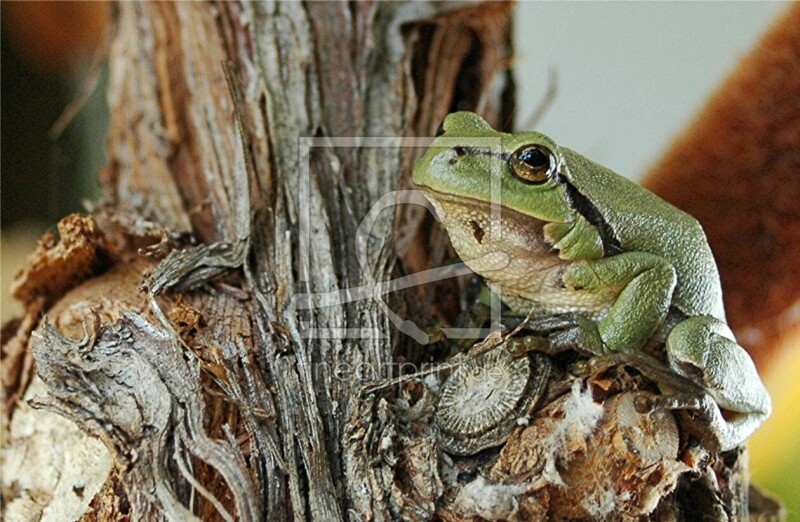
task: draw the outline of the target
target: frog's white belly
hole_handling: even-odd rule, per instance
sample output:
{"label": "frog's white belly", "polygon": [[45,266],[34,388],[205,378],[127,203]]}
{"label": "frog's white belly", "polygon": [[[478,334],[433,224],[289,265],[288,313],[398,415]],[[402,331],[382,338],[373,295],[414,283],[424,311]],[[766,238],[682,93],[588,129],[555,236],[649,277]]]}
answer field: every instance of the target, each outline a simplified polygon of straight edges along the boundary
{"label": "frog's white belly", "polygon": [[536,315],[541,315],[574,312],[582,313],[594,319],[602,318],[616,299],[620,289],[582,291],[569,288],[564,284],[563,275],[572,262],[559,259],[557,251],[545,242],[543,232],[544,222],[502,207],[493,209],[488,203],[472,201],[435,194],[434,204],[447,229],[454,248],[461,258],[472,270],[485,278],[492,288],[515,313],[526,315],[532,311]]}

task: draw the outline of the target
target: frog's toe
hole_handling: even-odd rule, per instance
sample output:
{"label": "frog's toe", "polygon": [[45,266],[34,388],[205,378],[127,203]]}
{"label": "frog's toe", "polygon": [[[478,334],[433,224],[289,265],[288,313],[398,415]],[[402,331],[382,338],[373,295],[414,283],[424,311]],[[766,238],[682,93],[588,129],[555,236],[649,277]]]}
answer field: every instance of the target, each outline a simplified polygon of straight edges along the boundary
{"label": "frog's toe", "polygon": [[555,351],[575,350],[584,353],[596,355],[603,354],[606,350],[605,345],[602,339],[595,323],[587,320],[585,321],[579,321],[577,325],[555,332],[548,337],[551,345]]}
{"label": "frog's toe", "polygon": [[658,409],[669,410],[698,410],[702,411],[708,409],[703,396],[695,393],[688,392],[663,395],[654,395],[647,393],[639,393],[634,399],[634,405],[636,410],[640,413],[648,413]]}
{"label": "frog's toe", "polygon": [[539,352],[548,353],[550,350],[550,344],[548,339],[543,337],[532,335],[519,337],[509,339],[506,343],[506,348],[509,353],[517,358],[530,352]]}
{"label": "frog's toe", "polygon": [[570,373],[576,376],[585,377],[597,375],[613,367],[625,365],[631,363],[631,359],[630,354],[615,353],[600,355],[594,356],[588,359],[578,361],[570,367]]}

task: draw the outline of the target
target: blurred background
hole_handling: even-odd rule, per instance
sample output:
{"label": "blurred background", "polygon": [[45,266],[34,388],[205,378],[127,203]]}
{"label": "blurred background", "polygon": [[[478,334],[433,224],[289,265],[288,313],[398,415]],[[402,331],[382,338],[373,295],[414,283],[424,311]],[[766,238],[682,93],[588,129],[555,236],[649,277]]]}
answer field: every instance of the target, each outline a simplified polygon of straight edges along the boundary
{"label": "blurred background", "polygon": [[516,34],[516,73],[519,104],[517,126],[521,126],[546,94],[551,70],[555,75],[556,96],[536,128],[561,143],[628,177],[638,179],[665,150],[673,137],[687,125],[736,64],[788,4],[781,2],[523,2],[517,5]]}
{"label": "blurred background", "polygon": [[[516,21],[516,73],[519,103],[516,126],[523,127],[553,86],[556,94],[535,126],[560,142],[631,178],[638,179],[688,123],[737,62],[787,5],[783,2],[519,2]],[[2,1],[2,13],[2,152],[1,253],[2,321],[20,312],[8,295],[9,282],[43,231],[52,228],[62,215],[83,209],[81,201],[98,197],[97,175],[104,162],[105,132],[108,116],[104,97],[105,69],[91,64],[104,54],[110,13],[106,2],[38,2]],[[775,400],[775,414],[750,442],[752,471],[756,482],[780,496],[787,505],[790,520],[800,520],[800,438],[792,431],[798,425],[800,397],[800,350],[795,350],[765,378]],[[81,98],[81,109],[58,137],[52,137],[52,128],[70,102]]]}
{"label": "blurred background", "polygon": [[[93,57],[102,56],[110,15],[108,2],[75,2],[1,1],[0,6],[1,40],[0,111],[2,122],[0,126],[1,194],[0,215],[2,251],[0,278],[2,294],[0,318],[4,322],[21,311],[16,302],[8,298],[8,288],[14,274],[34,247],[42,232],[54,227],[58,220],[68,213],[83,210],[82,200],[96,198],[99,193],[97,174],[104,161],[105,139],[108,114],[104,96],[105,70],[104,66],[91,68]],[[74,105],[81,107],[64,131],[56,137],[51,130],[70,103],[80,98],[83,90],[92,94]],[[92,77],[97,77],[97,88],[90,90]]]}

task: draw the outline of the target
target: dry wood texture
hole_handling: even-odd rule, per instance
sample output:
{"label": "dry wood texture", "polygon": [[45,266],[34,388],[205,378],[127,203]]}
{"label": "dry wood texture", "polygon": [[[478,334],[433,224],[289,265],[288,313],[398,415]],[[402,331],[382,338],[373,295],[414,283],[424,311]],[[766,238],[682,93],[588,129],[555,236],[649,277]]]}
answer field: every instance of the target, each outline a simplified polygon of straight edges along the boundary
{"label": "dry wood texture", "polygon": [[[338,2],[119,2],[111,47],[109,99],[113,115],[108,147],[110,160],[102,176],[105,197],[92,216],[71,216],[62,223],[59,238],[47,237],[19,280],[17,294],[28,306],[28,316],[4,330],[4,401],[9,455],[31,454],[43,445],[65,445],[68,456],[89,443],[76,434],[67,439],[24,427],[48,423],[45,410],[58,412],[104,443],[111,456],[95,448],[79,463],[55,462],[47,478],[26,473],[24,460],[16,460],[16,482],[3,484],[8,519],[83,513],[83,520],[226,519],[254,520],[531,519],[588,519],[608,516],[675,520],[698,508],[719,520],[741,518],[747,509],[745,461],[740,451],[711,456],[692,444],[671,413],[635,414],[628,390],[652,388],[637,374],[620,370],[584,382],[563,372],[568,361],[555,361],[552,379],[537,412],[515,426],[505,446],[458,457],[441,451],[431,420],[445,373],[384,385],[405,372],[399,365],[445,360],[445,348],[425,349],[394,327],[383,298],[398,315],[423,327],[458,316],[460,287],[453,281],[395,292],[383,281],[444,263],[449,253],[443,232],[422,208],[405,205],[374,214],[367,235],[358,232],[362,220],[387,193],[410,186],[409,169],[420,151],[411,141],[358,141],[355,137],[429,137],[447,112],[476,109],[500,129],[510,122],[513,94],[509,74],[510,4]],[[344,297],[315,308],[296,296],[311,293]],[[95,470],[76,481],[66,472],[73,467]],[[373,284],[361,300],[354,289]],[[32,357],[39,375],[30,386]]]}
{"label": "dry wood texture", "polygon": [[[298,313],[290,301],[295,292],[329,292],[385,279],[399,271],[400,254],[391,238],[395,214],[385,211],[373,225],[363,261],[358,259],[351,241],[362,217],[381,196],[408,183],[409,167],[420,151],[413,147],[320,146],[329,137],[430,135],[451,108],[481,109],[496,123],[501,122],[502,96],[510,86],[507,67],[509,3],[460,8],[457,4],[411,3],[118,3],[110,59],[109,101],[113,115],[108,146],[110,161],[103,174],[104,199],[94,219],[76,217],[88,230],[63,230],[61,240],[43,244],[36,262],[42,269],[21,275],[18,295],[29,305],[29,316],[13,333],[15,374],[5,380],[8,413],[15,409],[21,374],[30,371],[30,353],[23,349],[42,309],[61,332],[44,325],[32,343],[39,373],[53,395],[42,403],[72,419],[112,449],[115,467],[103,492],[95,498],[93,518],[172,518],[233,516],[249,520],[390,518],[390,479],[371,473],[374,456],[352,442],[364,405],[358,392],[363,383],[348,368],[369,367],[372,379],[390,378],[397,351],[410,342],[397,334],[374,299]],[[67,291],[90,276],[132,269],[139,277],[95,283],[89,296]],[[305,335],[310,329],[381,329],[386,335],[351,339]],[[135,290],[148,270],[155,270],[147,281],[152,303],[140,296],[137,306],[111,292],[119,284]],[[94,250],[69,248],[74,244],[96,245],[92,234],[100,234],[107,263],[94,265]],[[140,248],[154,245],[147,253],[155,258],[177,246],[161,265],[136,260]],[[397,213],[413,227],[425,214]],[[315,138],[315,147],[304,151],[302,137]],[[199,286],[215,276],[227,276],[211,285]],[[122,501],[108,502],[110,492],[123,496]],[[184,248],[191,237],[202,246]],[[230,87],[226,79],[226,63],[232,72]],[[61,298],[69,304],[49,308]]]}

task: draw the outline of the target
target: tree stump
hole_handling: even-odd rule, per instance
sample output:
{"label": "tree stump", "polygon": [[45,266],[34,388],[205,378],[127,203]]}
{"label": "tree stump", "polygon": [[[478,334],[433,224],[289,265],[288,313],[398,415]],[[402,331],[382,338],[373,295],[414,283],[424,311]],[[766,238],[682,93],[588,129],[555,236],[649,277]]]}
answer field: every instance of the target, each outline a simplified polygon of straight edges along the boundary
{"label": "tree stump", "polygon": [[[104,196],[89,216],[69,216],[59,224],[58,235],[47,235],[16,283],[15,295],[27,305],[27,316],[4,329],[3,401],[6,417],[6,462],[14,465],[15,483],[4,482],[4,511],[9,520],[36,516],[93,520],[372,520],[685,519],[700,511],[710,520],[741,519],[748,512],[746,460],[743,450],[714,456],[692,442],[671,413],[635,414],[629,391],[649,388],[641,375],[623,370],[589,379],[575,379],[563,370],[570,361],[556,360],[541,399],[525,405],[518,421],[498,443],[465,456],[443,450],[433,421],[441,388],[454,367],[446,344],[431,342],[430,326],[456,321],[468,283],[462,277],[419,286],[389,283],[409,274],[444,264],[453,256],[443,231],[421,205],[407,205],[411,166],[437,125],[452,110],[476,110],[498,128],[508,128],[513,110],[509,3],[356,3],[124,2],[117,4],[111,49],[109,162],[102,174]],[[51,472],[38,474],[25,469],[34,456]],[[60,461],[48,448],[62,448],[72,460]]]}

